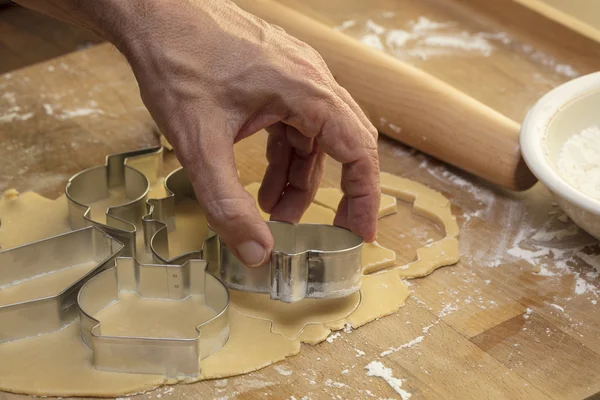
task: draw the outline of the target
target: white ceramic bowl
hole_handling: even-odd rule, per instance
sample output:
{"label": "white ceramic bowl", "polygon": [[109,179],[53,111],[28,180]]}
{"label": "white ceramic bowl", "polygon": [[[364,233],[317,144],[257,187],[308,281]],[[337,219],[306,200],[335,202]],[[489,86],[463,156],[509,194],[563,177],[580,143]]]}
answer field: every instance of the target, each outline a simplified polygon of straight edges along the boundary
{"label": "white ceramic bowl", "polygon": [[557,162],[560,151],[566,140],[585,129],[594,126],[600,126],[600,71],[570,81],[554,89],[542,97],[528,113],[522,125],[520,139],[523,156],[525,161],[531,170],[537,177],[551,192],[559,205],[568,216],[582,228],[600,241],[600,199],[596,199],[581,192],[576,189],[560,176],[557,170]]}

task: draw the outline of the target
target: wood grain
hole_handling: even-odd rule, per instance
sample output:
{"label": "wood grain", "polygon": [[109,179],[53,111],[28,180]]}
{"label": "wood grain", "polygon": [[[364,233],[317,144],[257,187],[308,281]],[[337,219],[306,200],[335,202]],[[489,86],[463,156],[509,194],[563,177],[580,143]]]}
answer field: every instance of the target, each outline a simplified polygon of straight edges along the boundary
{"label": "wood grain", "polygon": [[600,41],[600,8],[595,1],[585,0],[571,0],[567,2],[560,0],[515,0],[529,8],[530,8],[546,17],[556,21],[581,34],[589,37],[597,41]]}
{"label": "wood grain", "polygon": [[[422,182],[449,197],[461,228],[461,260],[457,266],[442,269],[425,278],[411,281],[412,296],[400,312],[318,346],[303,346],[301,354],[279,364],[293,373],[285,376],[272,366],[250,374],[219,382],[209,381],[131,397],[136,399],[215,398],[242,399],[283,398],[371,398],[397,398],[397,394],[381,379],[367,376],[364,367],[375,359],[391,369],[414,399],[458,398],[463,399],[579,399],[600,394],[600,343],[599,278],[590,264],[600,263],[600,245],[569,222],[562,222],[547,190],[541,184],[522,194],[507,193],[383,136],[379,144],[382,170]],[[30,118],[0,123],[0,189],[35,190],[53,198],[62,192],[69,176],[80,169],[102,163],[104,155],[157,143],[152,122],[139,97],[137,85],[123,58],[107,44],[92,48],[0,77],[0,98],[0,116],[14,103],[22,109],[18,113],[34,113]],[[474,97],[515,114],[524,113],[533,93],[563,80],[549,67],[533,64],[526,54],[505,52],[501,60],[515,59],[505,69],[493,67],[497,58],[465,58],[457,56],[420,62],[422,67],[456,86],[455,79]],[[395,250],[401,263],[413,261],[417,247],[441,236],[438,228],[411,213],[409,205],[401,203],[399,213],[381,221],[380,240]],[[265,135],[260,132],[235,146],[236,162],[244,184],[260,180],[264,172]],[[430,18],[463,21],[456,10],[434,8],[431,2],[420,1],[406,7],[408,19],[427,14]],[[471,71],[474,63],[490,85],[480,86],[477,81],[460,81],[456,68]],[[523,84],[533,72],[541,74],[544,84],[531,84],[530,90],[501,92],[498,87]],[[526,257],[525,249],[534,252],[541,248],[574,252],[572,256]],[[323,185],[338,185],[340,167],[329,159]],[[541,239],[536,233],[550,234],[566,229],[574,233],[558,239]],[[77,117],[66,112],[89,107],[100,111]],[[577,278],[591,286],[582,293],[575,290]],[[540,275],[532,272],[542,265],[555,275]],[[13,400],[26,397],[0,393],[0,400]],[[329,2],[323,2],[323,8],[312,11],[323,16]],[[401,348],[385,357],[380,354],[392,347]],[[409,346],[401,346],[421,336],[422,342]],[[53,107],[53,114],[45,112],[44,103]]]}
{"label": "wood grain", "polygon": [[87,47],[101,42],[100,38],[89,32],[52,18],[15,5],[0,5],[0,73],[5,73],[9,71],[60,56],[78,49]]}
{"label": "wood grain", "polygon": [[[503,115],[428,74],[379,51],[367,47],[345,35],[334,31],[328,27],[285,6],[268,0],[237,0],[238,4],[248,11],[276,25],[283,27],[287,32],[312,45],[324,58],[338,82],[349,91],[374,122],[384,118],[390,122],[380,129],[383,133],[433,156],[497,184],[513,190],[522,190],[530,188],[536,180],[522,160],[518,143],[519,125]],[[465,115],[469,115],[469,124],[465,119]]]}

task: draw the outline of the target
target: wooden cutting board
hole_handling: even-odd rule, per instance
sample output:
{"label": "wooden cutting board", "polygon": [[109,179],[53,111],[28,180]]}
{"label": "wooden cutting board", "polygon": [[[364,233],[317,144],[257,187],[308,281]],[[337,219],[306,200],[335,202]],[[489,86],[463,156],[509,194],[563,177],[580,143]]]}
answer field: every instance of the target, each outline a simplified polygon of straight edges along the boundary
{"label": "wooden cutting board", "polygon": [[[585,398],[600,392],[600,314],[597,303],[599,281],[590,264],[600,265],[600,249],[595,241],[564,219],[542,186],[517,195],[501,191],[386,138],[380,139],[381,169],[424,183],[449,197],[461,228],[461,261],[455,266],[440,270],[426,278],[411,281],[412,296],[398,314],[371,323],[332,342],[303,347],[302,353],[281,363],[292,375],[282,375],[273,367],[228,380],[225,393],[213,381],[178,387],[166,395],[163,390],[134,397],[144,399],[184,397],[262,399],[266,394],[274,398],[364,398],[366,388],[377,398],[393,398],[398,396],[382,379],[367,377],[363,367],[390,347],[399,347],[423,335],[422,341],[380,360],[403,382],[403,389],[413,394],[411,398],[471,398]],[[142,104],[132,74],[121,56],[106,44],[0,76],[0,189],[34,190],[52,198],[60,194],[68,177],[81,169],[102,163],[106,154],[157,143],[151,120]],[[481,85],[471,86],[472,95],[494,99],[493,92],[503,95],[495,100],[507,113],[522,116],[542,87],[526,88],[520,80],[505,75],[494,60],[461,54],[431,61],[448,75],[463,75],[458,66],[477,65]],[[437,227],[410,212],[410,207],[402,204],[398,214],[381,221],[380,241],[397,252],[399,264],[413,261],[416,247],[441,236]],[[243,184],[260,180],[265,167],[264,156],[265,135],[260,133],[236,145],[236,160]],[[341,171],[338,165],[328,161],[324,185],[336,185]],[[565,79],[553,72],[542,76],[546,88]],[[482,84],[496,82],[499,75],[505,91]],[[5,118],[10,108],[19,106],[17,117]],[[16,399],[21,396],[0,393],[0,400]],[[422,328],[438,321],[437,325],[424,334]],[[543,267],[543,275],[531,273],[535,267]],[[445,22],[441,16],[427,14],[428,18]],[[356,348],[366,353],[357,358]],[[414,9],[410,18],[419,17]],[[531,62],[530,69],[541,69]]]}

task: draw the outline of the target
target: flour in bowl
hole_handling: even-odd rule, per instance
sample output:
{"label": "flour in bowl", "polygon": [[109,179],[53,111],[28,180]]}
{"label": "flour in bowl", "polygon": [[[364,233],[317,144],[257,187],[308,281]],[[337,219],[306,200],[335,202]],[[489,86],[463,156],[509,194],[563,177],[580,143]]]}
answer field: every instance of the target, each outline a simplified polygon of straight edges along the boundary
{"label": "flour in bowl", "polygon": [[561,176],[576,189],[596,199],[600,200],[600,126],[588,128],[568,139],[563,146],[560,152],[557,165]]}

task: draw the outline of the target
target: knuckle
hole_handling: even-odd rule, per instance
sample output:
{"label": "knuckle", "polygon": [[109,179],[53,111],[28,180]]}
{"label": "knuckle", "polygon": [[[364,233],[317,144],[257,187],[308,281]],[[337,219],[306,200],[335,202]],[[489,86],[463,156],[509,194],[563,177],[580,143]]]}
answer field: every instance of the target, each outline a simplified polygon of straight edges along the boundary
{"label": "knuckle", "polygon": [[222,199],[214,200],[207,202],[206,206],[207,212],[207,219],[210,225],[217,229],[229,227],[233,225],[240,226],[248,216],[248,205],[246,200],[241,198],[224,198]]}

